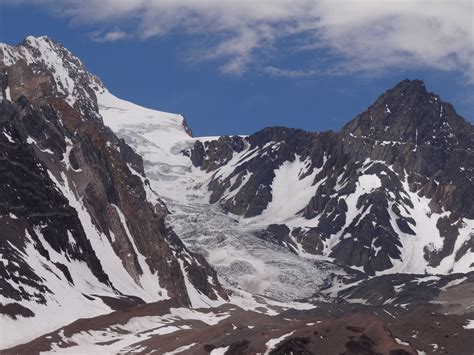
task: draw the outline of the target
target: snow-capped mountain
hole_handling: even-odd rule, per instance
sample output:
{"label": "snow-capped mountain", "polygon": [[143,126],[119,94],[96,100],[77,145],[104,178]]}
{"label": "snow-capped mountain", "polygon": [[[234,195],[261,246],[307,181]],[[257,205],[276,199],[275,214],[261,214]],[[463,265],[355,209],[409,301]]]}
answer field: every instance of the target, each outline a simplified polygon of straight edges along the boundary
{"label": "snow-capped mountain", "polygon": [[183,306],[221,304],[228,299],[214,272],[202,256],[190,253],[177,236],[164,222],[166,207],[148,184],[141,157],[104,125],[98,109],[97,94],[106,92],[99,80],[87,72],[81,62],[62,46],[46,37],[29,37],[17,47],[2,45],[0,52],[1,89],[0,120],[1,183],[0,224],[2,263],[2,286],[0,291],[3,317],[2,322],[2,347],[39,335],[79,318],[94,316],[131,305],[173,298],[178,300]]}
{"label": "snow-capped mountain", "polygon": [[[470,348],[469,319],[474,319],[472,294],[474,263],[474,126],[456,114],[452,106],[426,90],[422,81],[405,80],[379,97],[374,104],[338,132],[310,132],[282,127],[267,128],[249,136],[193,137],[183,116],[145,108],[115,97],[70,51],[48,37],[29,37],[18,46],[0,45],[0,248],[2,255],[0,298],[0,348],[22,353],[43,351],[201,353],[309,353],[338,348],[338,353],[356,354],[360,350],[401,354],[437,349],[458,353]],[[442,333],[459,336],[460,342],[451,343]],[[424,329],[440,327],[440,334]]]}

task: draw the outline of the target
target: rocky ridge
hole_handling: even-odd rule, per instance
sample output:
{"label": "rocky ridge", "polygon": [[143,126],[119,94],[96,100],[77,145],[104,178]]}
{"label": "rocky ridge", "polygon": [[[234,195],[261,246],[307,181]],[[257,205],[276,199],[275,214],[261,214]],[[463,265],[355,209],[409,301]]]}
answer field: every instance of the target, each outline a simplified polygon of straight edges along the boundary
{"label": "rocky ridge", "polygon": [[[183,306],[191,306],[195,301],[220,304],[228,298],[214,271],[205,259],[188,251],[176,234],[163,222],[168,210],[149,185],[144,171],[142,158],[105,126],[99,113],[96,92],[105,90],[99,80],[87,72],[81,62],[62,46],[48,38],[29,37],[17,47],[1,46],[0,63],[2,93],[0,107],[0,154],[2,182],[0,186],[0,225],[2,261],[1,309],[12,332],[23,325],[36,323],[29,318],[38,318],[37,327],[31,332],[50,330],[80,317],[95,315],[136,304],[170,298],[175,299]],[[58,312],[49,323],[39,321],[49,312]],[[72,311],[60,312],[61,307]],[[14,334],[8,341],[15,341]]]}
{"label": "rocky ridge", "polygon": [[196,142],[190,153],[193,164],[212,176],[208,186],[211,193],[209,203],[218,203],[227,212],[243,217],[242,223],[259,227],[258,236],[286,247],[296,253],[309,253],[333,258],[336,262],[362,270],[369,275],[382,272],[435,273],[463,272],[474,269],[473,177],[474,173],[474,127],[456,113],[451,105],[442,101],[437,95],[428,92],[422,82],[417,80],[405,80],[378,98],[375,103],[349,123],[339,132],[309,132],[281,127],[267,128],[247,137],[224,137],[208,142]]}

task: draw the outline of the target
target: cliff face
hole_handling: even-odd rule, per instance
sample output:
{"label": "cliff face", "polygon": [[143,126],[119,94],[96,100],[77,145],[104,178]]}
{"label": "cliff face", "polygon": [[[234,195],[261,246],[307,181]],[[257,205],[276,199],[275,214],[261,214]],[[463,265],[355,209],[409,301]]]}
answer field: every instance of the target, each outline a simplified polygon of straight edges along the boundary
{"label": "cliff face", "polygon": [[13,318],[32,317],[42,318],[43,314],[70,307],[74,309],[67,314],[57,315],[47,327],[52,329],[78,317],[94,315],[132,304],[172,298],[187,307],[198,301],[221,303],[227,298],[213,270],[202,257],[190,253],[176,234],[163,223],[168,209],[150,187],[144,173],[142,158],[103,124],[98,108],[96,93],[105,89],[99,79],[88,73],[80,61],[59,44],[45,37],[37,38],[30,37],[17,47],[0,46],[1,91],[0,114],[0,239],[3,263],[0,293],[3,297],[1,311]]}
{"label": "cliff face", "polygon": [[453,271],[466,272],[473,269],[474,245],[474,211],[472,203],[474,196],[474,128],[436,95],[428,92],[420,80],[405,80],[379,97],[375,103],[349,123],[339,132],[315,133],[281,127],[267,128],[248,137],[224,137],[208,142],[196,142],[190,154],[193,164],[213,175],[208,186],[211,193],[210,203],[218,203],[227,211],[244,217],[246,223],[261,229],[258,236],[288,248],[296,253],[309,253],[327,256],[342,264],[358,268],[370,274],[381,272],[449,273]]}

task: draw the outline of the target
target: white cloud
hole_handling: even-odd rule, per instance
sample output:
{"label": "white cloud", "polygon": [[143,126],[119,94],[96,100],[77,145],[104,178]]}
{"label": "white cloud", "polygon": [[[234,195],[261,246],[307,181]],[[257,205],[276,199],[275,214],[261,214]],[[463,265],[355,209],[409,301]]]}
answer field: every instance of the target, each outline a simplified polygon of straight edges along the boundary
{"label": "white cloud", "polygon": [[91,39],[92,39],[97,42],[114,42],[125,39],[130,38],[130,34],[129,34],[124,31],[118,30],[113,30],[111,31],[106,32],[100,31],[95,31],[90,34]]}
{"label": "white cloud", "polygon": [[[113,28],[124,23],[134,26],[134,36],[143,39],[166,35],[172,31],[179,31],[193,36],[200,35],[212,37],[212,45],[193,53],[199,53],[199,59],[223,61],[220,70],[225,73],[240,74],[256,63],[261,67],[270,67],[272,56],[284,56],[292,39],[299,44],[290,47],[292,51],[326,48],[338,58],[337,68],[342,71],[364,72],[383,71],[394,68],[433,68],[463,72],[469,80],[474,80],[474,57],[473,2],[469,0],[100,0],[21,0],[21,2],[40,4],[77,23],[94,24],[104,29]],[[122,39],[121,32],[102,30],[101,34],[110,34],[110,40]],[[315,55],[313,66],[317,67],[318,59]],[[14,0],[6,0],[12,3],[19,2]]]}
{"label": "white cloud", "polygon": [[321,72],[312,69],[310,70],[295,70],[271,66],[267,66],[263,68],[264,72],[271,75],[271,76],[280,77],[296,78],[314,76]]}

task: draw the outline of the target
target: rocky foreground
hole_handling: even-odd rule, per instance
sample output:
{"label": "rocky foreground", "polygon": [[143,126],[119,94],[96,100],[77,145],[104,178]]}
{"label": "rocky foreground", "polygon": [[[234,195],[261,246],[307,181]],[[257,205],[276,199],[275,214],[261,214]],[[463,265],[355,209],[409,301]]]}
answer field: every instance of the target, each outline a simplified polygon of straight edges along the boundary
{"label": "rocky foreground", "polygon": [[472,354],[474,320],[468,321],[466,317],[474,318],[474,310],[472,302],[474,295],[474,280],[471,276],[469,282],[459,286],[448,287],[429,302],[408,310],[399,306],[375,306],[356,304],[333,304],[318,302],[312,304],[313,308],[302,310],[275,308],[273,313],[268,314],[245,310],[229,303],[213,309],[194,309],[182,308],[176,301],[166,301],[129,308],[98,317],[79,320],[57,331],[45,335],[29,343],[5,350],[4,353],[33,354],[43,352],[82,353],[117,353],[198,354],[389,354]]}

